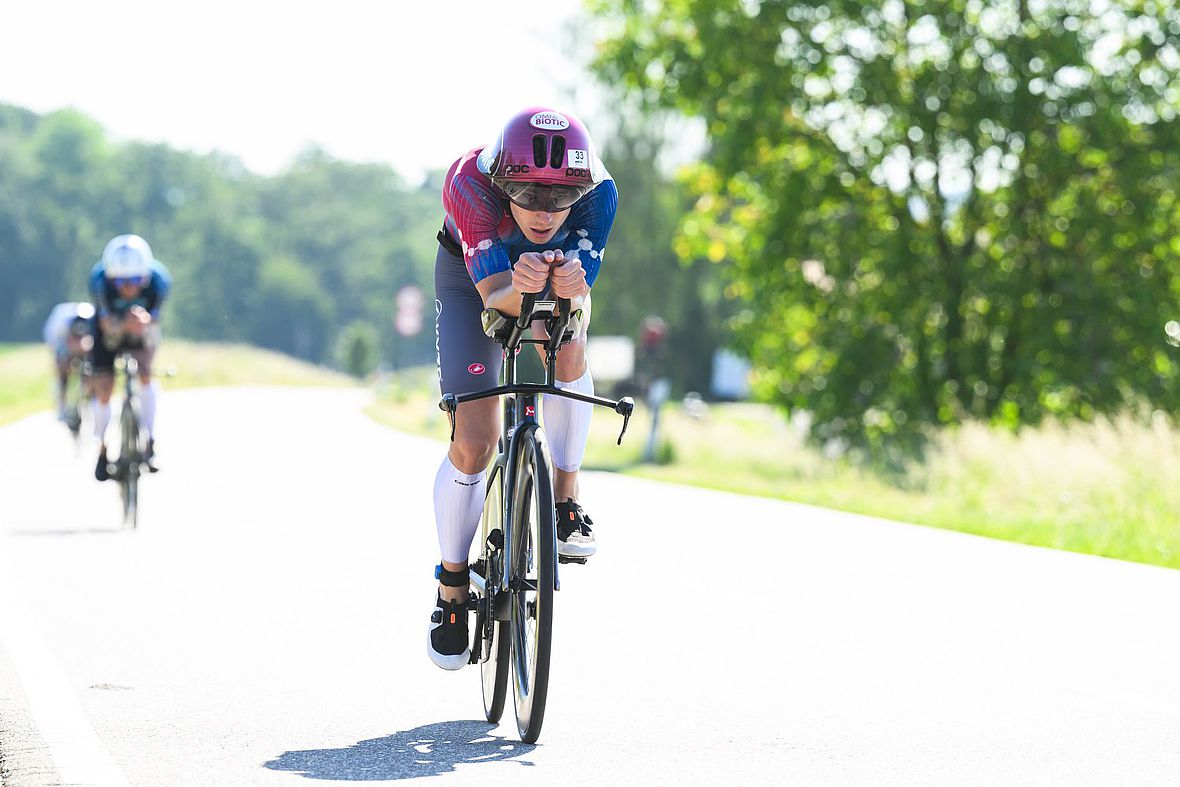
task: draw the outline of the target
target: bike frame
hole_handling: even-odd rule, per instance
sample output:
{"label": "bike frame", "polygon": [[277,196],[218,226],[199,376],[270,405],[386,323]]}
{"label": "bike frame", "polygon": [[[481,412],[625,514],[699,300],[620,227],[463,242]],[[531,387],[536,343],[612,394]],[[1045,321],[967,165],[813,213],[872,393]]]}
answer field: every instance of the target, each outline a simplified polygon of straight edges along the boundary
{"label": "bike frame", "polygon": [[[522,441],[533,437],[541,427],[537,414],[538,395],[547,394],[611,408],[625,418],[618,440],[620,444],[635,405],[629,396],[618,401],[556,388],[556,358],[560,348],[573,337],[569,327],[575,316],[571,313],[569,300],[541,301],[532,293],[522,296],[521,316],[497,326],[496,321],[508,319],[493,310],[484,310],[485,331],[503,344],[503,384],[487,390],[465,394],[445,394],[439,404],[450,420],[453,441],[458,404],[495,397],[504,397],[500,451],[495,462],[503,476],[504,508],[501,518],[504,541],[504,565],[511,566],[515,539],[510,531],[513,514],[517,459]],[[544,345],[546,352],[545,383],[521,383],[516,381],[516,352],[524,344]],[[523,338],[524,331],[537,319],[546,319],[549,335],[547,339]],[[472,571],[472,583],[482,595],[487,594],[484,578]],[[499,584],[498,592],[509,592],[510,577],[506,571]],[[560,589],[557,566],[560,561],[554,552],[554,590]],[[543,439],[538,442],[549,465],[547,444]]]}
{"label": "bike frame", "polygon": [[90,378],[91,374],[89,361],[84,357],[74,357],[69,360],[69,372],[71,379],[67,382],[66,395],[66,409],[72,420],[66,423],[77,438],[82,424],[85,420],[83,413],[84,408],[93,395]]}
{"label": "bike frame", "polygon": [[138,362],[129,352],[125,351],[120,353],[115,362],[116,368],[123,380],[123,386],[124,406],[133,406],[136,412],[137,424],[139,419],[138,398]]}

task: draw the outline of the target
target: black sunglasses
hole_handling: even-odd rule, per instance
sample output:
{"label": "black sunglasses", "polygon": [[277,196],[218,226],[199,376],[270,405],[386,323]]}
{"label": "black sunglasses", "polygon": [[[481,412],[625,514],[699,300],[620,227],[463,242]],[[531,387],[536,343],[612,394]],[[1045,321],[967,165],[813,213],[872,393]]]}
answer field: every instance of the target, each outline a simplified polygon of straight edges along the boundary
{"label": "black sunglasses", "polygon": [[553,212],[564,210],[571,207],[591,190],[592,186],[583,186],[556,184],[547,184],[524,181],[507,181],[498,179],[494,182],[508,197],[514,203],[525,210]]}

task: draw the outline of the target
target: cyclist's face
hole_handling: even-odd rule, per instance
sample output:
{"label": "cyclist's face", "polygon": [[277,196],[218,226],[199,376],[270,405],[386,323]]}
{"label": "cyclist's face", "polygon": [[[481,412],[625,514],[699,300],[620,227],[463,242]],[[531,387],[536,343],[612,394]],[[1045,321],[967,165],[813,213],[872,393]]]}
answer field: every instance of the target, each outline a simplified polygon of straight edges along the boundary
{"label": "cyclist's face", "polygon": [[143,288],[142,283],[130,282],[123,282],[117,285],[117,289],[121,298],[128,299],[134,298],[140,293]]}
{"label": "cyclist's face", "polygon": [[561,226],[570,212],[570,208],[554,212],[525,210],[514,203],[510,202],[510,209],[513,217],[527,239],[530,243],[539,244],[549,241]]}

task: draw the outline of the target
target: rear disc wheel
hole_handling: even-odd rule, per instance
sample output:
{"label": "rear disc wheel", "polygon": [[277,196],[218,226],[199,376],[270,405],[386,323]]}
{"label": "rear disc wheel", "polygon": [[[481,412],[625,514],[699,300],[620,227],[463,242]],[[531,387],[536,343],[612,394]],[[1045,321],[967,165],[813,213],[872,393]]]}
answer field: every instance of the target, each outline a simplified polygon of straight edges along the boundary
{"label": "rear disc wheel", "polygon": [[484,609],[477,617],[479,652],[483,703],[487,722],[496,723],[500,721],[506,700],[509,665],[510,642],[508,622],[496,620],[495,593],[502,575],[503,550],[489,545],[489,537],[494,531],[499,531],[502,545],[503,499],[503,475],[498,466],[493,470],[487,486],[482,522],[484,557],[485,598],[480,601]]}

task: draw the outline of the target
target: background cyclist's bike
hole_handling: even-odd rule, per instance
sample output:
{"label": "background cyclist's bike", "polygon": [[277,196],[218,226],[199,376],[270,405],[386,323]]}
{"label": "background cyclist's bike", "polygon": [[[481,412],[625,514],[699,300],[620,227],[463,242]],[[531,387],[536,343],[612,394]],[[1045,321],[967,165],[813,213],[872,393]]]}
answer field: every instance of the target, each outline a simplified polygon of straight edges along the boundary
{"label": "background cyclist's bike", "polygon": [[[483,514],[480,556],[472,565],[470,606],[477,612],[470,661],[480,664],[484,710],[489,722],[499,722],[505,703],[508,679],[511,674],[518,733],[526,743],[538,740],[545,711],[552,641],[554,591],[559,589],[558,558],[556,547],[556,517],[549,450],[537,413],[540,394],[559,396],[611,408],[624,417],[620,443],[635,404],[629,397],[617,401],[558,389],[555,384],[557,350],[575,335],[581,312],[570,313],[569,301],[536,300],[536,295],[524,295],[520,318],[489,309],[483,312],[484,332],[503,346],[503,380],[500,386],[473,394],[444,394],[439,407],[449,414],[453,437],[458,404],[493,397],[503,397],[502,430],[497,458],[489,473]],[[547,360],[544,384],[516,382],[516,353],[521,344],[544,344]],[[544,320],[549,339],[524,338],[523,333],[535,319]],[[570,558],[575,562],[585,562],[585,558]]]}
{"label": "background cyclist's bike", "polygon": [[66,391],[66,407],[64,415],[64,422],[77,444],[81,441],[81,436],[88,430],[83,428],[88,420],[91,399],[89,363],[82,359],[72,359],[70,363],[70,374],[72,381]]}
{"label": "background cyclist's bike", "polygon": [[119,422],[120,436],[118,457],[113,463],[115,470],[109,474],[118,482],[123,508],[123,525],[132,528],[137,526],[140,477],[148,466],[146,452],[146,436],[141,429],[140,402],[138,392],[138,363],[129,352],[123,352],[116,360],[116,372],[122,375],[124,393]]}

